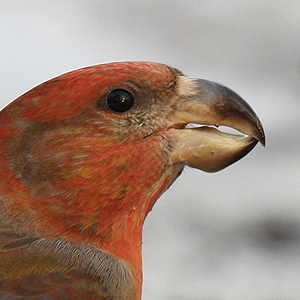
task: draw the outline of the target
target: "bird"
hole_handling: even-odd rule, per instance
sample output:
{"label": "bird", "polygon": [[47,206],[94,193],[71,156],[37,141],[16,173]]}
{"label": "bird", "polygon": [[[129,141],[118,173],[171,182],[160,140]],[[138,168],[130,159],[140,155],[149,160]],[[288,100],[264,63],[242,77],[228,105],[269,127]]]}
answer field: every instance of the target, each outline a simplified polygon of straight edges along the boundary
{"label": "bird", "polygon": [[[250,152],[258,142],[265,146],[265,135],[260,120],[247,102],[229,88],[211,81],[189,77],[177,69],[161,63],[133,62],[117,62],[90,66],[66,73],[41,84],[14,100],[0,112],[0,299],[73,300],[83,299],[100,300],[141,300],[143,275],[141,254],[143,225],[146,217],[158,199],[171,185],[187,166],[207,172],[217,172],[236,162]],[[221,132],[219,125],[236,129],[236,133]]]}

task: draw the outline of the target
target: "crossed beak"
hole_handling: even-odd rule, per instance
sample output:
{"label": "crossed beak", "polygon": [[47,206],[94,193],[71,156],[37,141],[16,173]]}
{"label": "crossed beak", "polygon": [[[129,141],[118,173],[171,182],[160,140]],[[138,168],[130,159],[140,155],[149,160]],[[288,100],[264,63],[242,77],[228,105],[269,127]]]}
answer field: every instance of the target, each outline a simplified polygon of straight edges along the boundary
{"label": "crossed beak", "polygon": [[[265,144],[265,137],[262,125],[259,119],[251,107],[241,97],[231,90],[223,86],[216,83],[200,79],[193,79],[182,76],[178,85],[178,92],[182,94],[176,103],[176,110],[173,116],[170,127],[174,132],[175,139],[174,146],[170,156],[169,164],[182,163],[207,172],[215,172],[223,169],[242,158],[254,148],[258,141],[264,146]],[[224,126],[232,128],[238,131],[238,134],[225,133],[216,129],[220,126]]]}

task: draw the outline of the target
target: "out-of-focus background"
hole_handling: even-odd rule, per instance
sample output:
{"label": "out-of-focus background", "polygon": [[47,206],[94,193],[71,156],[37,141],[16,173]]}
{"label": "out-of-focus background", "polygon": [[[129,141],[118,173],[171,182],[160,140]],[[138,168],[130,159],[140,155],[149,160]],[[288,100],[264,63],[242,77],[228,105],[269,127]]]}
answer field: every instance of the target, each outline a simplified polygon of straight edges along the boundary
{"label": "out-of-focus background", "polygon": [[158,202],[146,221],[144,239],[144,284],[143,299],[190,300],[198,299],[211,300],[300,300],[300,140],[299,136],[300,88],[300,0],[232,0],[112,1],[99,0],[65,1],[20,1],[0,1],[0,103],[2,107],[36,85],[59,74],[84,66],[114,61],[131,60],[145,60],[165,63],[180,69],[188,75],[217,81],[233,89],[249,102],[261,119],[267,136],[267,146],[265,150],[259,145],[243,160],[219,173],[209,174],[186,168],[182,175]]}

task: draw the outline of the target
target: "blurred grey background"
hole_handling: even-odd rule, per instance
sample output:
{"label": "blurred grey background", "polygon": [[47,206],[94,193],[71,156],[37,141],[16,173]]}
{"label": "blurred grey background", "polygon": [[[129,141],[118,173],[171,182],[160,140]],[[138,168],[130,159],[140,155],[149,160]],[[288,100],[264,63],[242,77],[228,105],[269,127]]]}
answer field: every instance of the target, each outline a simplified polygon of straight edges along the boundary
{"label": "blurred grey background", "polygon": [[129,60],[143,60],[161,62],[178,68],[188,75],[217,81],[233,89],[250,103],[262,120],[267,138],[267,146],[265,150],[259,145],[243,160],[219,173],[209,174],[186,168],[182,175],[158,202],[146,221],[144,239],[144,284],[143,299],[229,300],[283,300],[300,299],[300,188],[299,184],[300,164],[299,150],[300,78],[300,0],[226,0],[118,1],[56,1],[5,1],[0,2],[0,95],[1,107],[38,84],[59,74],[84,66],[114,61]]}

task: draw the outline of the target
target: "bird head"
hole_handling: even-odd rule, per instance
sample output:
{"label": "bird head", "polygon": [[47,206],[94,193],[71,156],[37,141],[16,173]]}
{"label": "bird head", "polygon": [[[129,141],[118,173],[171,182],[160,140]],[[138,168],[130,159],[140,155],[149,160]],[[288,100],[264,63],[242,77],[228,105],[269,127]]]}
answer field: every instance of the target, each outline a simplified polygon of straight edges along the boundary
{"label": "bird head", "polygon": [[[157,199],[179,175],[186,165],[209,172],[219,171],[246,155],[260,141],[264,146],[265,138],[260,121],[249,105],[235,93],[227,88],[206,80],[189,78],[176,69],[161,64],[142,62],[126,62],[93,66],[67,73],[44,83],[21,96],[1,111],[0,116],[1,131],[0,136],[1,166],[0,196],[11,223],[21,232],[31,232],[40,237],[57,238],[92,244],[129,262],[139,270],[142,227],[145,218]],[[236,129],[240,134],[223,133],[216,128],[222,125]]]}

